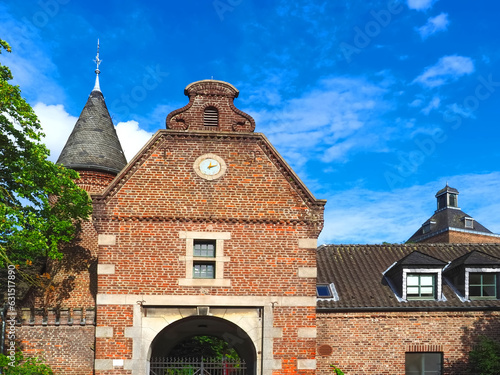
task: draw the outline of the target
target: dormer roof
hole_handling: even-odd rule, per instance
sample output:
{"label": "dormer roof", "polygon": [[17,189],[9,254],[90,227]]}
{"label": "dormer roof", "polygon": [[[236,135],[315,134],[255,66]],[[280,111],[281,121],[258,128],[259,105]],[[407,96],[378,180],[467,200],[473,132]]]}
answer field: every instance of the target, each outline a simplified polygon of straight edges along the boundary
{"label": "dormer roof", "polygon": [[451,262],[449,266],[447,267],[447,271],[450,271],[456,268],[461,266],[472,267],[500,267],[500,259],[491,255],[485,253],[477,250],[474,250],[468,253],[467,253]]}
{"label": "dormer roof", "polygon": [[435,267],[442,267],[447,263],[436,258],[418,251],[414,251],[409,254],[405,256],[395,264],[397,265],[404,266]]}
{"label": "dormer roof", "polygon": [[318,269],[317,284],[334,284],[339,299],[318,299],[317,303],[318,311],[339,310],[343,311],[412,310],[452,309],[450,310],[473,309],[477,310],[486,309],[500,310],[500,300],[474,300],[463,302],[449,284],[443,281],[442,286],[443,298],[434,300],[413,300],[401,301],[389,284],[387,274],[394,270],[398,262],[404,264],[400,269],[421,267],[411,267],[410,263],[419,263],[429,265],[421,268],[441,268],[445,274],[453,262],[459,259],[464,262],[496,262],[500,255],[500,244],[421,244],[358,245],[322,245],[317,250],[317,263]]}

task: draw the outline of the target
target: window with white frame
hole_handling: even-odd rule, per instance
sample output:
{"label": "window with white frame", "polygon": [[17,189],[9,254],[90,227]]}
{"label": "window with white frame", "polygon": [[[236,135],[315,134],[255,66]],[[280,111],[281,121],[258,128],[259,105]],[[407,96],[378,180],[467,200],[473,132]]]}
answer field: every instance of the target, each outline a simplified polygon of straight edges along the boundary
{"label": "window with white frame", "polygon": [[407,299],[435,299],[436,295],[436,274],[416,273],[407,273],[406,291],[406,295]]}
{"label": "window with white frame", "polygon": [[497,299],[497,285],[498,273],[494,272],[480,272],[480,270],[476,270],[477,272],[468,272],[468,285],[469,299]]}
{"label": "window with white frame", "polygon": [[442,293],[442,270],[434,268],[405,268],[403,271],[403,277],[402,300],[440,300],[443,298]]}
{"label": "window with white frame", "polygon": [[442,374],[442,362],[443,354],[438,352],[407,352],[405,355],[405,375],[438,375]]}
{"label": "window with white frame", "polygon": [[185,278],[179,279],[179,285],[188,286],[230,286],[230,280],[224,277],[224,264],[231,259],[224,255],[224,243],[231,238],[230,232],[179,232],[179,239],[185,239],[185,244],[186,248],[185,255],[180,256],[180,261],[185,262],[186,272]]}

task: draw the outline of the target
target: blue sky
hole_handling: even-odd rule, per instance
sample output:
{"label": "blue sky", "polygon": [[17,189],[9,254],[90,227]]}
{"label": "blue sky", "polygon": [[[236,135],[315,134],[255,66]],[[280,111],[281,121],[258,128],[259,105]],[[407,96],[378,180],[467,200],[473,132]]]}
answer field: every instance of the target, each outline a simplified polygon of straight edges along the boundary
{"label": "blue sky", "polygon": [[2,62],[10,67],[27,100],[34,107],[45,130],[47,144],[56,160],[94,85],[96,45],[100,39],[100,85],[129,161],[155,131],[164,128],[167,113],[188,103],[182,91],[191,82],[211,78],[230,82],[241,92],[234,105],[256,118],[256,130],[265,134],[318,199],[328,199],[321,243],[373,243],[406,241],[434,212],[436,204],[434,194],[447,183],[460,191],[459,207],[495,233],[500,233],[500,147],[500,43],[500,3],[493,0],[477,2],[442,0],[360,1],[209,0],[189,1],[108,1],[42,0],[38,1],[8,1],[0,4],[0,37],[10,43],[14,52],[1,55]]}

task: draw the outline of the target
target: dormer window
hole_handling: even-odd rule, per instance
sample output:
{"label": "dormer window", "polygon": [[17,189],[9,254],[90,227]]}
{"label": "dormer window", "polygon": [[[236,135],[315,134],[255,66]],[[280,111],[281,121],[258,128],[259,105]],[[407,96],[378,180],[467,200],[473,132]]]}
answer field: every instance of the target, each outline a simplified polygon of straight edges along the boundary
{"label": "dormer window", "polygon": [[463,302],[472,300],[489,299],[498,299],[499,295],[497,286],[500,275],[500,260],[492,256],[476,250],[474,250],[454,260],[447,268],[445,274],[448,282],[459,298]]}
{"label": "dormer window", "polygon": [[432,220],[430,220],[426,222],[422,225],[422,233],[424,234],[429,233],[432,229],[432,225],[435,225],[436,223],[436,221]]}
{"label": "dormer window", "polygon": [[413,300],[436,300],[441,301],[446,299],[442,294],[442,271],[446,263],[438,259],[418,251],[414,251],[395,263],[384,272],[386,278],[389,286],[393,289],[397,299],[401,302],[405,302]]}
{"label": "dormer window", "polygon": [[474,219],[473,219],[469,217],[465,217],[464,220],[466,230],[467,229],[473,229],[474,227]]}
{"label": "dormer window", "polygon": [[205,108],[204,112],[203,121],[205,126],[210,127],[217,127],[218,125],[218,120],[219,116],[217,108],[211,106],[206,108]]}
{"label": "dormer window", "polygon": [[406,288],[406,299],[418,299],[422,300],[431,299],[435,299],[436,287],[436,274],[416,273],[407,273]]}
{"label": "dormer window", "polygon": [[487,272],[469,272],[469,299],[497,299],[497,273]]}

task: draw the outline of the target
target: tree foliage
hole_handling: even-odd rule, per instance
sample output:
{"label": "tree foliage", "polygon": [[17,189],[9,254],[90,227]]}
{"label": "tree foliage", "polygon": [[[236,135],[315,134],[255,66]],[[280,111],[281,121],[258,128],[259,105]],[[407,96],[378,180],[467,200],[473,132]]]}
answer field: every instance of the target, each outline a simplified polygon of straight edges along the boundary
{"label": "tree foliage", "polygon": [[172,357],[200,357],[223,358],[223,357],[235,359],[239,359],[240,357],[234,348],[227,342],[215,336],[203,335],[197,335],[183,341],[178,344],[170,351],[169,356]]}
{"label": "tree foliage", "polygon": [[[87,193],[79,188],[73,181],[79,177],[75,171],[67,169],[48,160],[49,151],[41,141],[43,136],[40,124],[32,108],[22,97],[19,87],[8,83],[13,78],[10,69],[0,63],[0,264],[28,262],[40,257],[61,259],[60,244],[72,240],[81,222],[91,214],[91,202]],[[7,42],[0,40],[0,54],[3,50],[12,52]]]}
{"label": "tree foliage", "polygon": [[500,344],[499,342],[484,336],[480,336],[478,345],[469,354],[469,360],[472,372],[473,373],[479,375],[495,375],[500,374]]}
{"label": "tree foliage", "polygon": [[40,359],[35,357],[31,357],[25,358],[21,351],[15,353],[14,358],[9,357],[3,354],[0,354],[0,369],[2,374],[7,375],[53,375],[53,371]]}

